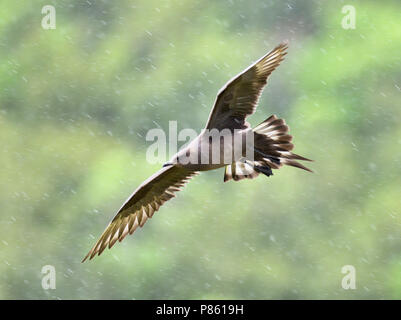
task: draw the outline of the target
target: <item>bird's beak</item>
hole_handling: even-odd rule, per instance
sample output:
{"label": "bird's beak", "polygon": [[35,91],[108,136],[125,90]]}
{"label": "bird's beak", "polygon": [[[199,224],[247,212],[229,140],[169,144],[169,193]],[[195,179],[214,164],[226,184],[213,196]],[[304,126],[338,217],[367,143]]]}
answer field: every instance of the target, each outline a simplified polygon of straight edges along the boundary
{"label": "bird's beak", "polygon": [[168,162],[164,164],[163,163],[163,167],[171,166],[173,164],[169,162]]}

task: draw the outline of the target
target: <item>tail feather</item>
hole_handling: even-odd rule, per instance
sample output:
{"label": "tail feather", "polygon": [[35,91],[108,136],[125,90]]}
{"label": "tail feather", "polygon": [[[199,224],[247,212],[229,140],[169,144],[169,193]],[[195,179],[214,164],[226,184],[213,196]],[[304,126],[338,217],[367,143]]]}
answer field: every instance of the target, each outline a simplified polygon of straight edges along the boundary
{"label": "tail feather", "polygon": [[313,172],[312,170],[306,167],[300,163],[294,160],[287,159],[283,159],[282,162],[284,164],[295,167],[311,172]]}
{"label": "tail feather", "polygon": [[294,159],[299,160],[313,162],[313,160],[306,158],[291,152],[282,152],[281,155],[282,158]]}
{"label": "tail feather", "polygon": [[271,168],[276,169],[280,168],[283,164],[293,166],[304,170],[312,172],[310,169],[295,160],[309,161],[313,161],[311,160],[291,152],[294,147],[292,140],[292,136],[288,134],[289,128],[283,119],[278,119],[274,114],[253,129],[255,136],[255,159],[264,162],[268,165],[272,165],[271,157],[277,157],[278,159]]}
{"label": "tail feather", "polygon": [[251,179],[256,177],[261,173],[267,176],[272,176],[272,169],[278,169],[285,165],[296,167],[310,172],[314,172],[295,160],[306,161],[314,161],[291,152],[294,147],[292,141],[293,137],[288,133],[289,129],[284,120],[272,115],[253,129],[254,135],[254,157],[253,161],[248,160],[238,161],[226,166],[224,178],[224,182],[231,180],[238,181],[246,178]]}

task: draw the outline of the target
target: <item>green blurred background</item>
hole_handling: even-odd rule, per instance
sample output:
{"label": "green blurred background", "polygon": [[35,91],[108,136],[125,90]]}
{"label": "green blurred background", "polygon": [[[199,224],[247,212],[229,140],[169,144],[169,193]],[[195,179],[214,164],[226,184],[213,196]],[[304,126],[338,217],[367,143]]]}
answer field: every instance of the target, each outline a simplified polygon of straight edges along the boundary
{"label": "green blurred background", "polygon": [[[356,299],[401,298],[401,67],[400,1],[182,1],[105,1],[3,1],[0,8],[0,299]],[[268,178],[261,176],[257,180],[223,183],[223,170],[205,173],[192,180],[176,199],[169,202],[140,230],[89,263],[80,264],[82,259],[123,202],[138,185],[161,166],[146,163],[146,132],[159,126],[167,132],[169,120],[178,120],[178,129],[192,128],[198,131],[204,126],[218,90],[229,79],[283,40],[289,40],[289,52],[284,63],[272,75],[255,114],[248,119],[254,126],[273,113],[286,119],[295,138],[295,152],[315,160],[310,166],[316,172],[312,174],[287,166]],[[58,273],[56,290],[42,290],[43,265],[53,265]],[[41,7],[49,4],[56,7],[56,30],[43,30]],[[344,290],[341,286],[343,265],[353,265],[356,269],[356,290]],[[356,29],[342,29],[342,6],[353,4],[356,10]]]}

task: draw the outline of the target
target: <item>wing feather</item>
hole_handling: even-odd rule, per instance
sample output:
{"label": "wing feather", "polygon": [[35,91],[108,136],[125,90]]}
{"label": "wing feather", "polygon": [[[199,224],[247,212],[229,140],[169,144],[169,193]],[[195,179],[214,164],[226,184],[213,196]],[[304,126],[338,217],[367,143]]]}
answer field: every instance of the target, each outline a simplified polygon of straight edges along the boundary
{"label": "wing feather", "polygon": [[120,209],[116,215],[109,224],[99,239],[85,257],[82,262],[89,258],[90,260],[96,255],[100,255],[107,247],[111,248],[117,241],[122,241],[128,234],[132,234],[138,226],[142,227],[148,219],[152,217],[154,213],[159,209],[162,204],[175,196],[175,192],[180,191],[180,187],[184,186],[197,172],[176,166],[169,166],[163,168],[140,185],[128,199]]}
{"label": "wing feather", "polygon": [[221,130],[225,128],[236,129],[243,129],[248,126],[244,119],[255,112],[259,98],[263,89],[267,82],[267,78],[271,74],[284,58],[287,48],[287,44],[280,44],[275,48],[234,78],[229,81],[218,93],[214,106],[209,116],[206,129],[210,129],[215,128]]}

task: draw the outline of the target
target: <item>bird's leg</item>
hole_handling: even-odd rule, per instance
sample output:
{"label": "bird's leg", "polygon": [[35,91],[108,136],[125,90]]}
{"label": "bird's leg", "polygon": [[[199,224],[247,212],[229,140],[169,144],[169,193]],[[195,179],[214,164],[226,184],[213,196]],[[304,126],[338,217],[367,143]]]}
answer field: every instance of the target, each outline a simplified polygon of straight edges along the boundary
{"label": "bird's leg", "polygon": [[262,173],[268,177],[273,175],[273,173],[271,167],[267,165],[263,166],[259,166],[255,165],[249,161],[245,160],[245,164],[246,163],[254,168],[255,171]]}
{"label": "bird's leg", "polygon": [[255,166],[254,169],[259,172],[262,173],[268,177],[273,175],[272,169],[271,169],[269,165],[268,167],[267,165],[265,166]]}

